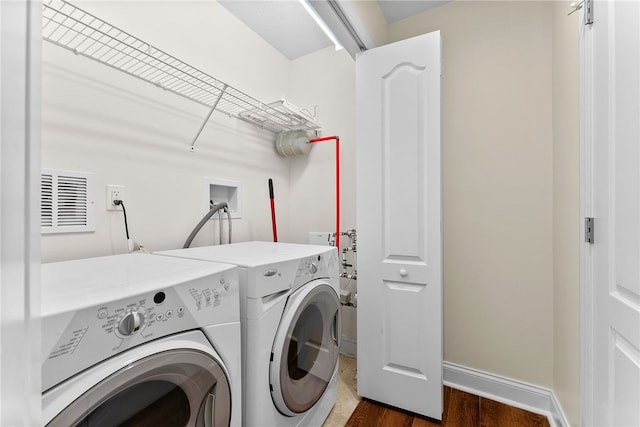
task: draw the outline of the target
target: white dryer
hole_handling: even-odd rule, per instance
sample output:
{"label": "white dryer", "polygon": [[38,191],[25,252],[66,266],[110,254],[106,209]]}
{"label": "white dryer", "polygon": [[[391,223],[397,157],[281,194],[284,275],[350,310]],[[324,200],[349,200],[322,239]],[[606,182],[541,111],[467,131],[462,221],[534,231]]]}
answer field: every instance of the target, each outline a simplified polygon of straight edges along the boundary
{"label": "white dryer", "polygon": [[342,318],[339,297],[339,268],[336,247],[264,242],[245,242],[241,243],[159,252],[166,255],[236,264],[240,267],[240,292],[243,345],[243,418],[247,427],[260,426],[276,427],[309,426],[320,426],[327,417],[336,401],[339,351]]}
{"label": "white dryer", "polygon": [[137,253],[46,264],[42,264],[42,391],[43,425],[93,427],[137,426],[224,427],[241,425],[241,352],[238,271],[236,266]]}

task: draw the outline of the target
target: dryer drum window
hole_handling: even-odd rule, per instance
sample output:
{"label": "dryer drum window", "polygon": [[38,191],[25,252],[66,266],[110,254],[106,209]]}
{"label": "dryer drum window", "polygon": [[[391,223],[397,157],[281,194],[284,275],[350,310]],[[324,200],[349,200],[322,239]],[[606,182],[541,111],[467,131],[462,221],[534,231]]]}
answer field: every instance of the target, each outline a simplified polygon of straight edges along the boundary
{"label": "dryer drum window", "polygon": [[321,284],[311,282],[292,294],[289,298],[274,343],[274,358],[270,368],[270,376],[273,389],[272,398],[279,411],[290,416],[307,411],[322,397],[336,370],[339,353],[339,341],[341,334],[341,307],[336,293],[332,287],[325,282]]}
{"label": "dryer drum window", "polygon": [[223,370],[216,360],[205,354],[195,350],[179,349],[159,353],[142,359],[116,372],[96,385],[75,401],[46,426],[106,427],[126,426],[145,427],[158,426],[169,427],[204,426],[228,427],[230,423],[231,407],[229,383]]}

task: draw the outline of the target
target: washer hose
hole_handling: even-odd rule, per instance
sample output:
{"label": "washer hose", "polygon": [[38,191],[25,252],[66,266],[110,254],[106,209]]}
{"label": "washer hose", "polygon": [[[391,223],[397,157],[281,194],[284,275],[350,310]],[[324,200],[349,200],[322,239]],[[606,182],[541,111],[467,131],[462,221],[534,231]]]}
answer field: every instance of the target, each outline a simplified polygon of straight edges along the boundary
{"label": "washer hose", "polygon": [[211,217],[217,212],[221,209],[228,207],[226,202],[222,202],[212,206],[210,210],[207,213],[200,221],[193,230],[185,242],[182,248],[189,248],[193,240],[197,234]]}

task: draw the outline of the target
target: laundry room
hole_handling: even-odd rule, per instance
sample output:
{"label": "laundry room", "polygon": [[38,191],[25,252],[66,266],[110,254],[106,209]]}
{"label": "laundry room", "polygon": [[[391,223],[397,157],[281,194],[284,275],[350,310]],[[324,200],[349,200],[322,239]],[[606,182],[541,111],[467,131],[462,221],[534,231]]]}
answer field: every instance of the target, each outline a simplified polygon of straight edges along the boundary
{"label": "laundry room", "polygon": [[[385,371],[431,382],[416,366],[430,358],[421,353],[424,347],[439,349],[436,416],[487,398],[539,415],[552,426],[580,425],[579,340],[579,157],[578,14],[570,14],[569,2],[433,1],[431,7],[391,19],[379,4],[393,1],[312,1],[334,29],[324,7],[337,2],[366,47],[361,54],[437,33],[438,90],[437,117],[424,113],[437,123],[438,159],[412,176],[412,156],[425,154],[420,149],[392,152],[389,145],[368,145],[367,130],[382,128],[364,115],[359,47],[323,38],[317,48],[286,51],[287,39],[267,40],[262,31],[277,33],[287,8],[299,9],[304,1],[84,1],[43,0],[40,75],[40,144],[42,233],[37,239],[41,263],[54,265],[97,257],[128,255],[171,259],[164,268],[150,261],[144,275],[167,267],[166,295],[126,293],[132,302],[117,308],[107,307],[96,327],[125,338],[144,326],[148,333],[187,305],[174,304],[169,299],[194,300],[194,313],[237,286],[240,299],[237,314],[219,322],[233,324],[228,331],[188,314],[180,317],[192,329],[201,329],[207,339],[195,338],[189,349],[210,353],[218,371],[227,373],[229,401],[248,398],[268,407],[268,422],[281,426],[321,425],[336,401],[325,426],[360,425],[347,422],[369,386],[409,403],[412,391],[363,374],[370,352],[386,353]],[[278,318],[316,316],[302,310],[289,313],[287,302],[319,297],[323,323],[322,356],[334,362],[339,352],[353,384],[347,386],[335,371],[324,375],[331,399],[313,395],[310,405],[320,402],[322,416],[295,419],[309,408],[287,409],[287,390],[281,404],[254,391],[253,378],[267,373],[249,368],[239,349],[242,328],[242,349],[253,349],[261,334],[277,338],[279,331],[261,330],[274,321],[259,310],[279,306]],[[405,295],[389,294],[388,305],[369,306],[364,323],[370,326],[362,336],[359,291],[369,284],[361,276],[362,227],[364,231],[364,259],[375,249],[392,261],[395,276],[384,285]],[[415,314],[423,291],[404,279],[422,275],[422,260],[409,251],[432,256],[431,245],[437,247],[436,277],[429,271],[423,275],[439,284],[436,311]],[[305,118],[307,139],[303,154],[286,157],[276,148],[276,139],[293,128],[268,123],[280,113]],[[285,245],[338,245],[338,251],[303,250],[293,257],[286,246],[266,257],[253,243],[277,241]],[[83,184],[81,205],[65,206],[58,176]],[[261,412],[248,414],[243,402],[242,413],[230,412],[218,425],[260,425]],[[432,137],[435,128],[393,116],[390,123]],[[56,356],[83,339],[84,329],[75,328],[63,343],[51,343]],[[272,293],[258,293],[251,283],[287,277],[293,288],[265,285]],[[379,340],[388,348],[371,347],[374,325],[391,328],[393,337]],[[172,283],[173,275],[192,264],[200,276],[187,283]],[[70,48],[80,39],[113,38],[102,47]],[[244,254],[200,251],[238,243]],[[309,26],[322,33],[311,15],[290,24],[292,29]],[[290,341],[308,339],[314,332],[289,328]],[[237,268],[206,269],[206,261],[224,262]],[[437,202],[430,203],[415,196],[427,187]],[[368,398],[402,408],[394,401],[373,393]],[[221,352],[205,345],[216,338],[225,343]],[[339,303],[322,299],[330,287],[336,292]],[[83,210],[78,224],[64,227],[77,210]],[[254,26],[239,2],[254,8]],[[199,224],[220,202],[228,205],[205,221]],[[167,329],[159,350],[179,330]],[[212,277],[220,286],[209,289],[201,282]],[[110,278],[108,263],[94,266]],[[400,61],[387,75],[410,63]],[[424,69],[407,67],[410,77]],[[316,43],[299,29],[301,40]],[[202,405],[213,405],[212,391]],[[380,221],[374,233],[369,218]],[[408,407],[419,417],[428,412]],[[381,165],[379,174],[366,165]],[[407,185],[400,179],[405,164]],[[366,198],[375,190],[381,199]],[[206,417],[200,408],[193,419]]]}
{"label": "laundry room", "polygon": [[[276,154],[274,133],[216,111],[206,120],[211,109],[79,55],[74,55],[52,43],[43,43],[42,163],[44,168],[93,173],[95,230],[87,233],[43,235],[43,262],[124,252],[127,248],[122,210],[106,210],[106,185],[121,185],[131,238],[151,251],[181,247],[192,230],[209,208],[209,182],[230,182],[237,187],[237,214],[232,223],[232,241],[270,240],[272,236],[268,180],[273,180],[278,237],[283,241],[307,243],[309,231],[330,231],[335,229],[334,147],[330,144],[316,144],[308,157],[287,159]],[[182,61],[259,100],[268,103],[285,99],[295,105],[317,115],[324,131],[338,135],[343,139],[342,158],[346,166],[353,165],[355,108],[353,62],[346,53],[322,52],[292,63],[217,2],[88,2],[83,8],[114,26],[130,33]],[[216,219],[196,236],[195,245],[218,243],[219,229]],[[342,216],[345,229],[355,227],[353,196],[347,196]],[[354,193],[354,172],[352,167],[343,167],[342,182],[343,194]],[[223,232],[227,240],[228,227],[225,223]],[[204,130],[195,138],[206,119]]]}

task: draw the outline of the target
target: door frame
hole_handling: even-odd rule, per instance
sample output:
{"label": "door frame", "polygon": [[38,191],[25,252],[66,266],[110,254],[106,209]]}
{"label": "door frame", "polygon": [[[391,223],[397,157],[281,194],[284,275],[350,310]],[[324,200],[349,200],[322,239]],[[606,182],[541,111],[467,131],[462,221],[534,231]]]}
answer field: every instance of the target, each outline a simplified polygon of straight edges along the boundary
{"label": "door frame", "polygon": [[[606,28],[583,24],[580,34],[580,212],[581,218],[594,217],[601,212],[595,210],[604,200],[597,195],[602,191],[601,183],[594,178],[604,165],[597,154],[609,149],[606,174],[611,174],[616,168],[615,157],[611,157],[611,148],[616,146],[616,140],[595,140],[604,136],[602,130],[609,131],[605,137],[615,136],[615,130],[603,129],[595,124],[616,109],[608,103],[603,109],[599,103],[604,99],[611,98],[611,87],[602,87],[613,82],[611,61],[612,45],[615,22],[612,18],[618,11],[611,10],[613,3],[603,1],[594,1],[593,9],[606,12],[595,15]],[[611,360],[605,358],[602,348],[607,344],[603,329],[610,326],[613,312],[603,295],[605,283],[599,278],[601,269],[613,270],[615,261],[610,256],[611,247],[603,250],[607,252],[606,259],[600,259],[600,249],[585,241],[585,225],[580,232],[580,415],[582,425],[593,425],[601,420],[601,410],[611,416],[610,408],[602,407],[600,385],[605,380],[597,373],[606,371],[609,377]],[[600,231],[615,219],[609,211],[606,222],[600,224],[595,219],[595,245],[611,246],[612,240],[601,240],[603,235],[615,235],[610,231]],[[614,191],[609,183],[607,198],[611,196],[610,192]],[[610,119],[606,126],[613,128],[614,124]],[[606,77],[602,75],[604,67],[608,67]],[[599,57],[595,57],[597,50]]]}
{"label": "door frame", "polygon": [[9,2],[0,1],[0,201],[2,207],[0,214],[0,322],[1,326],[0,383],[0,425],[39,425],[41,410],[40,383],[40,262],[40,135],[41,27],[42,4],[40,0],[17,0]]}
{"label": "door frame", "polygon": [[[591,425],[593,420],[593,380],[594,344],[594,291],[592,246],[585,242],[585,227],[581,225],[579,234],[580,260],[579,272],[580,314],[580,417],[582,425]],[[593,80],[593,39],[591,25],[581,25],[580,34],[580,145],[580,219],[593,216],[593,155],[593,129],[592,124],[593,108],[592,104]]]}

